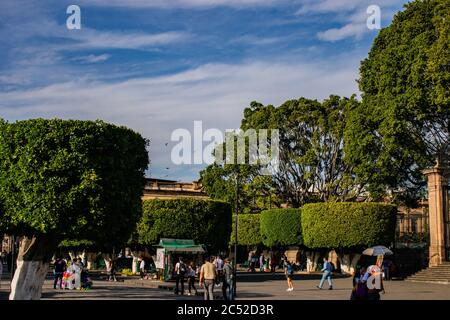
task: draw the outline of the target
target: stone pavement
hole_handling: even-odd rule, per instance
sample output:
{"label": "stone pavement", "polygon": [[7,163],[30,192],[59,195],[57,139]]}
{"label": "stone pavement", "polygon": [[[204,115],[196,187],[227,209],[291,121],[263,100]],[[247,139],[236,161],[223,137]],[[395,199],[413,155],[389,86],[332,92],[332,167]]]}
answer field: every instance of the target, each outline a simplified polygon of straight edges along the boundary
{"label": "stone pavement", "polygon": [[[316,288],[320,278],[320,274],[299,274],[294,277],[294,292],[286,292],[287,286],[282,274],[239,274],[238,279],[238,300],[285,300],[348,300],[351,292],[351,278],[342,278],[334,279],[334,290],[327,290],[327,282],[322,291]],[[124,299],[148,299],[155,300],[159,299],[196,300],[201,300],[202,296],[176,296],[171,289],[175,285],[171,282],[165,283],[149,280],[140,280],[136,278],[125,278],[123,282],[109,282],[102,280],[94,280],[94,289],[86,291],[68,290],[53,290],[51,279],[45,281],[42,299],[72,299],[76,300],[83,299],[97,300]],[[415,283],[400,281],[385,282],[386,295],[382,295],[382,300],[450,300],[450,285]],[[0,299],[7,299],[9,286],[9,281],[3,280],[0,289]],[[220,288],[215,288],[215,294],[220,295]]]}

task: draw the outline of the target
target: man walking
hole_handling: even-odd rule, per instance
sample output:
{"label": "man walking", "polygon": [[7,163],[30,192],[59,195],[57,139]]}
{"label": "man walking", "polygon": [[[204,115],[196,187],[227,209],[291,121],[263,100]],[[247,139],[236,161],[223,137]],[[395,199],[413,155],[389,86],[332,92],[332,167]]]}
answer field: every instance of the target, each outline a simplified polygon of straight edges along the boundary
{"label": "man walking", "polygon": [[[54,289],[57,289],[57,284],[61,290],[62,287],[63,281],[63,274],[66,270],[66,263],[62,258],[61,256],[58,256],[54,264]],[[58,284],[59,281],[59,286]]]}
{"label": "man walking", "polygon": [[140,268],[140,280],[144,280],[145,274],[145,260],[143,256],[141,257]]}
{"label": "man walking", "polygon": [[179,262],[176,264],[175,269],[175,277],[176,281],[175,294],[178,294],[179,292],[179,286],[181,282],[181,295],[184,295],[184,278],[187,270],[186,266],[183,261],[182,257],[179,257]]}
{"label": "man walking", "polygon": [[223,270],[224,262],[221,258],[219,254],[214,260],[214,264],[216,268],[217,274],[216,283],[216,287],[219,287],[221,282],[223,282]]}
{"label": "man walking", "polygon": [[202,288],[204,283],[205,288],[204,293],[204,300],[214,300],[214,296],[213,293],[215,281],[217,274],[216,268],[213,262],[214,261],[214,257],[210,257],[209,259],[206,259],[205,263],[202,265],[200,273],[200,288]]}
{"label": "man walking", "polygon": [[[230,263],[230,259],[226,258],[224,262],[225,263],[223,269],[223,278],[222,291],[224,300],[233,300],[234,296],[233,297],[234,289],[234,277],[233,272],[234,272],[233,268]],[[228,293],[227,291],[228,288]]]}
{"label": "man walking", "polygon": [[325,258],[323,259],[324,265],[321,271],[323,272],[323,275],[319,285],[317,288],[322,289],[325,279],[329,280],[328,281],[329,286],[329,290],[332,290],[333,288],[332,284],[331,275],[333,271],[333,265],[329,262],[327,258]]}

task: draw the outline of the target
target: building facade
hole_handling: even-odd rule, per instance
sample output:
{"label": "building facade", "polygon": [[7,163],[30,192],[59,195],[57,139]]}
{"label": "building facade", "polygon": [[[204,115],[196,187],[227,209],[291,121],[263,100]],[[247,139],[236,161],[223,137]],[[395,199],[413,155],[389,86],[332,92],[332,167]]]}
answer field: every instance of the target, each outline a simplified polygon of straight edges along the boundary
{"label": "building facade", "polygon": [[179,182],[171,180],[158,179],[152,178],[148,178],[144,189],[142,198],[143,200],[156,199],[181,198],[192,198],[209,199],[208,195],[203,191],[203,188],[201,183],[197,181],[189,182]]}

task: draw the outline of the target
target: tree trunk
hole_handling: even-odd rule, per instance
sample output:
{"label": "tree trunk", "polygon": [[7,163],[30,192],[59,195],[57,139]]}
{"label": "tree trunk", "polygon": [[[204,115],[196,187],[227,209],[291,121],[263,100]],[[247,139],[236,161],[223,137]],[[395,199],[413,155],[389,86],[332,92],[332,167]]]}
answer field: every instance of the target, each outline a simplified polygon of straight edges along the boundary
{"label": "tree trunk", "polygon": [[93,264],[95,261],[97,255],[96,253],[88,252],[86,253],[87,263],[87,268],[88,270],[92,270]]}
{"label": "tree trunk", "polygon": [[341,268],[342,272],[349,274],[354,274],[356,265],[359,260],[361,256],[361,254],[343,254],[341,258],[341,255],[339,258],[341,262]]}
{"label": "tree trunk", "polygon": [[17,268],[14,274],[11,284],[11,292],[9,298],[11,300],[36,300],[40,299],[42,291],[42,286],[48,271],[49,265],[53,252],[54,242],[41,236],[35,236],[31,237],[22,237],[20,241],[19,250],[17,258]]}
{"label": "tree trunk", "polygon": [[140,257],[141,253],[140,251],[131,251],[131,254],[133,258],[132,267],[132,272],[133,274],[137,274],[138,272],[137,263]]}

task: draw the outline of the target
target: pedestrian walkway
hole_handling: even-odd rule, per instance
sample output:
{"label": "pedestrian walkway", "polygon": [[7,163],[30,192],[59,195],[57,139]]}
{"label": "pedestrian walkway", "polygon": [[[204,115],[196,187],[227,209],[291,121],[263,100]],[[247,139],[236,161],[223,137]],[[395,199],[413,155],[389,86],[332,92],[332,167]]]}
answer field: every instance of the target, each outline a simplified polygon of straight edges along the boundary
{"label": "pedestrian walkway", "polygon": [[[294,291],[286,292],[286,279],[273,279],[273,275],[268,274],[261,277],[240,275],[237,285],[237,300],[349,300],[352,287],[352,278],[334,278],[334,290],[320,290],[316,288],[320,275],[316,278],[312,278],[305,275],[295,275],[294,280]],[[153,299],[202,300],[203,289],[199,290],[199,296],[175,295],[172,289],[173,284],[149,280],[136,280],[132,278],[127,278],[122,282],[110,282],[103,280],[94,281],[94,288],[88,291],[66,290],[54,290],[52,280],[46,280],[43,289],[43,299],[87,299],[91,300],[96,299],[104,300],[119,299]],[[385,281],[386,294],[381,296],[381,300],[450,300],[450,285],[419,283],[400,281]],[[2,281],[2,286],[0,290],[0,299],[8,299],[9,281]],[[215,288],[215,295],[218,299],[221,294],[221,288]]]}

